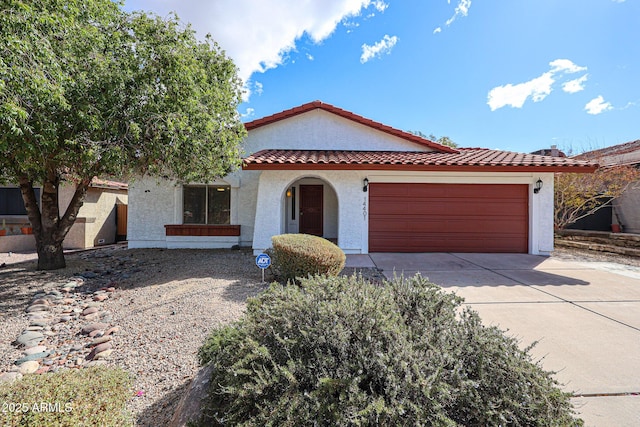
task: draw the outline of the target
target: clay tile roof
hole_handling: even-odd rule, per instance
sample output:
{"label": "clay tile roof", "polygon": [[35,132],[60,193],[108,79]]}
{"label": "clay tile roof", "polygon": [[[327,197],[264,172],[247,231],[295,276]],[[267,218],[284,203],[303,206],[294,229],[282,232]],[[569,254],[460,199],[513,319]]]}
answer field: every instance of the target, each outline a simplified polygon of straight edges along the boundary
{"label": "clay tile roof", "polygon": [[640,140],[636,140],[630,142],[591,151],[580,154],[572,157],[575,159],[600,161],[606,164],[635,164],[640,163]]}
{"label": "clay tile roof", "polygon": [[598,165],[589,161],[478,148],[458,148],[456,153],[430,152],[374,151],[329,150],[283,150],[275,149],[263,150],[250,155],[243,160],[243,169],[256,170],[281,169],[374,169],[438,171],[502,171],[506,172],[521,171],[556,172],[593,172]]}
{"label": "clay tile roof", "polygon": [[92,179],[90,187],[95,188],[100,188],[120,190],[128,190],[128,184],[120,182],[100,179],[96,177]]}
{"label": "clay tile roof", "polygon": [[404,131],[386,125],[320,101],[314,101],[309,103],[249,122],[245,123],[245,127],[248,131],[292,117],[301,114],[318,109],[326,111],[361,124],[378,130],[433,149],[441,152],[450,153],[458,153],[457,149],[447,146],[442,145],[438,143]]}

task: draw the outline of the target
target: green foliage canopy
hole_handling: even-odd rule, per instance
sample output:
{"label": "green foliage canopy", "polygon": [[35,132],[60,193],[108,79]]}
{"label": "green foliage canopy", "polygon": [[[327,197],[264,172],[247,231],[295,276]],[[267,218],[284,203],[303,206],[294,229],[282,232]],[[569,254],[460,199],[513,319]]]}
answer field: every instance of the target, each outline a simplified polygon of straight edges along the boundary
{"label": "green foliage canopy", "polygon": [[107,175],[122,177],[134,173],[162,174],[185,180],[210,179],[224,175],[239,163],[238,143],[245,132],[235,109],[241,100],[241,87],[234,65],[210,38],[200,43],[189,26],[183,26],[175,15],[165,19],[140,13],[127,14],[120,9],[120,4],[107,0],[7,0],[0,14],[0,177],[5,181],[16,181],[25,175],[32,182],[44,183],[53,174],[77,180]]}
{"label": "green foliage canopy", "polygon": [[[128,14],[121,10],[121,3],[108,0],[5,0],[0,7],[0,184],[10,182],[19,184],[36,242],[40,270],[65,267],[61,244],[75,220],[91,181],[96,176],[126,179],[136,175],[162,176],[183,181],[209,181],[225,175],[240,164],[239,144],[246,132],[237,112],[242,90],[235,65],[209,36],[200,42],[190,27],[183,25],[174,14],[166,19],[139,12]],[[65,213],[59,212],[58,188],[63,180],[75,184],[75,192]],[[42,187],[41,201],[35,200],[34,185]]]}

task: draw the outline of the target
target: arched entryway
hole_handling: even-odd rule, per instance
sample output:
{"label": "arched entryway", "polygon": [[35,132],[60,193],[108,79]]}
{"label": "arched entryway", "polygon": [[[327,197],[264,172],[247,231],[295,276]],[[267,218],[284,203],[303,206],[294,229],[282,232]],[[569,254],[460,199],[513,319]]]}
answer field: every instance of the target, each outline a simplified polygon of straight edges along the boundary
{"label": "arched entryway", "polygon": [[331,185],[322,179],[314,177],[302,177],[293,182],[285,189],[284,204],[284,229],[286,233],[302,233],[316,235],[328,239],[337,243],[338,233],[338,198],[335,191]]}

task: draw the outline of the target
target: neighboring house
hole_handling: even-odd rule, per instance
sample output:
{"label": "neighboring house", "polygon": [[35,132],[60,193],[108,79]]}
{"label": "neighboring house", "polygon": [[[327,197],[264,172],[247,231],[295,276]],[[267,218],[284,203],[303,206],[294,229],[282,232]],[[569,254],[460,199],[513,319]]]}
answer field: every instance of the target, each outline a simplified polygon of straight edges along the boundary
{"label": "neighboring house", "polygon": [[567,157],[565,153],[562,151],[558,149],[556,145],[550,145],[552,146],[548,149],[541,149],[533,152],[530,154],[539,155],[557,157],[563,157],[561,158]]}
{"label": "neighboring house", "polygon": [[206,248],[248,246],[258,253],[271,246],[271,236],[283,233],[309,233],[335,241],[348,255],[374,252],[502,252],[548,254],[553,250],[553,174],[560,171],[593,172],[596,164],[583,161],[476,148],[450,148],[321,102],[316,101],[244,124],[249,133],[242,145],[246,154],[241,169],[215,182],[185,184],[153,178],[141,178],[130,185],[129,222],[129,247]]}
{"label": "neighboring house", "polygon": [[[63,245],[65,249],[83,249],[115,242],[118,236],[116,212],[119,205],[127,205],[128,199],[128,185],[123,183],[98,179],[94,179],[86,194],[84,203],[79,212],[75,222],[65,239]],[[22,226],[30,226],[19,188],[14,187],[0,187],[0,221],[4,220],[5,228],[7,232],[7,236],[0,236],[0,252],[19,252],[35,250],[35,241],[32,235],[23,235],[20,230]],[[74,193],[74,186],[62,184],[59,189],[59,205],[62,213],[66,209]],[[36,188],[36,197],[40,200],[41,193],[40,188]],[[122,214],[126,215],[126,207],[120,210]],[[126,217],[120,220],[126,226]],[[123,239],[127,236],[119,236]]]}
{"label": "neighboring house", "polygon": [[[586,152],[573,157],[573,159],[594,161],[603,166],[625,165],[640,168],[640,140],[634,141],[605,148]],[[622,227],[622,231],[630,233],[640,233],[640,182],[625,191],[622,196],[613,201],[613,211],[610,224],[620,224]]]}

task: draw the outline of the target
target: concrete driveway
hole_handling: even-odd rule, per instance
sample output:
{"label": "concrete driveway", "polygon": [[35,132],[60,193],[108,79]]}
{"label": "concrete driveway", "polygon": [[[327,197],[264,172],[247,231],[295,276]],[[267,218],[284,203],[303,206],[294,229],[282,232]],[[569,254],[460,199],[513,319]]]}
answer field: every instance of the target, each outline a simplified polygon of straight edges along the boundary
{"label": "concrete driveway", "polygon": [[390,279],[396,274],[411,276],[418,272],[440,286],[465,298],[465,303],[478,312],[486,325],[496,325],[519,339],[523,347],[537,341],[532,353],[536,359],[541,359],[544,369],[557,372],[556,377],[566,390],[575,394],[573,402],[587,426],[640,426],[640,268],[607,263],[562,261],[554,258],[519,254],[471,254],[449,253],[407,254],[377,253],[369,255],[351,255],[347,257],[347,266],[377,266]]}

